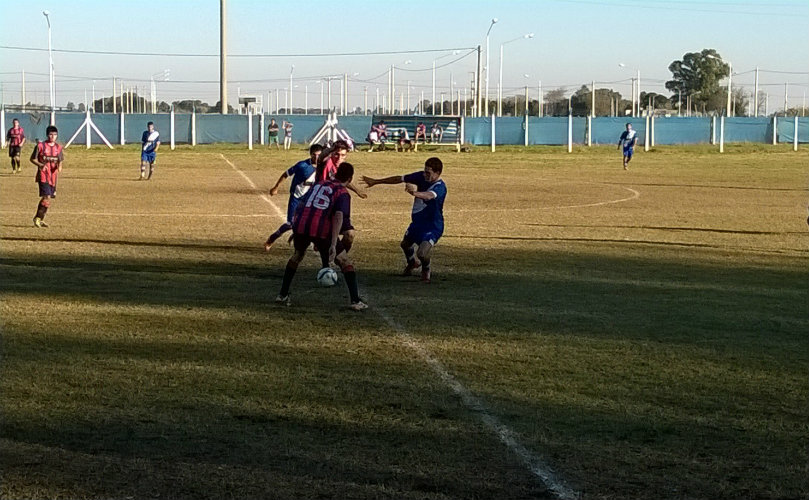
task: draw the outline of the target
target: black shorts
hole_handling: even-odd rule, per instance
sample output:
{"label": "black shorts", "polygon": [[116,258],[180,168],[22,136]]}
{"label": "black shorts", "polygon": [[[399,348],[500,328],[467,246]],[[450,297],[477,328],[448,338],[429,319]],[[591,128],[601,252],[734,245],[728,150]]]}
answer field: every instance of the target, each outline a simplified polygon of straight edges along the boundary
{"label": "black shorts", "polygon": [[9,157],[13,158],[21,155],[21,146],[9,146]]}
{"label": "black shorts", "polygon": [[39,196],[44,197],[55,198],[56,191],[56,187],[46,182],[38,182],[39,190]]}
{"label": "black shorts", "polygon": [[[329,240],[321,238],[315,238],[308,235],[298,234],[293,234],[293,245],[296,251],[301,252],[305,252],[311,243],[314,247],[320,253],[323,258],[327,258],[331,242]],[[346,250],[339,238],[336,245],[336,254],[338,255]]]}

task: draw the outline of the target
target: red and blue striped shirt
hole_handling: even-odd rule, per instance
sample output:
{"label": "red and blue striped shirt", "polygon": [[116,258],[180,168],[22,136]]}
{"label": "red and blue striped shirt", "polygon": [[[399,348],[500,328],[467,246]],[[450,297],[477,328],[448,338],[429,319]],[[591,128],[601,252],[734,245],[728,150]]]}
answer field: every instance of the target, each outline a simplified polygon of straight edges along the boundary
{"label": "red and blue striped shirt", "polygon": [[57,143],[39,142],[36,147],[32,156],[35,156],[38,162],[44,165],[37,170],[36,181],[46,183],[52,186],[56,186],[59,166],[63,159],[63,147]]}
{"label": "red and blue striped shirt", "polygon": [[346,188],[342,183],[334,181],[326,181],[314,185],[301,202],[292,222],[294,233],[321,239],[329,239],[332,235],[332,217],[338,211],[343,213],[344,220],[350,217],[350,196]]}

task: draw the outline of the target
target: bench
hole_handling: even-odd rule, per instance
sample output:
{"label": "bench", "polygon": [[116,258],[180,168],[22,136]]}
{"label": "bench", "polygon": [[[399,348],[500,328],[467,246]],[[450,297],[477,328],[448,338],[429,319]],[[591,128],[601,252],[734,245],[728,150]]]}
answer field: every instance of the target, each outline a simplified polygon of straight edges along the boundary
{"label": "bench", "polygon": [[[384,120],[387,127],[387,139],[373,143],[371,150],[379,144],[384,151],[386,142],[394,142],[394,148],[398,151],[400,138],[403,130],[405,130],[412,149],[417,152],[419,147],[434,146],[438,147],[445,146],[454,147],[459,153],[461,148],[460,135],[460,118],[452,116],[428,116],[424,117],[418,116],[375,116],[371,123],[377,124],[380,120]],[[430,142],[430,130],[433,123],[437,123],[443,128],[443,133],[438,142]],[[415,130],[419,121],[427,125],[427,139],[415,140]]]}

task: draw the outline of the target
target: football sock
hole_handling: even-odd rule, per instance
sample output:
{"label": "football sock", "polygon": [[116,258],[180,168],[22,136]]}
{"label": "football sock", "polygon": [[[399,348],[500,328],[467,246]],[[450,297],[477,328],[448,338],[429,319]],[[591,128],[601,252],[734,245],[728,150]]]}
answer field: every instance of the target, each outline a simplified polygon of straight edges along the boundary
{"label": "football sock", "polygon": [[146,169],[145,165],[141,164],[140,169],[140,175],[141,177],[145,177],[146,172],[145,167]]}
{"label": "football sock", "polygon": [[287,221],[280,226],[278,230],[274,232],[269,236],[267,241],[271,243],[277,239],[285,232],[291,230],[291,226]]}
{"label": "football sock", "polygon": [[280,292],[280,297],[286,297],[289,293],[290,288],[292,280],[298,267],[291,262],[288,262],[284,275]]}
{"label": "football sock", "polygon": [[148,179],[151,179],[152,175],[153,175],[154,167],[155,166],[151,165],[149,167]]}
{"label": "football sock", "polygon": [[408,247],[407,248],[403,247],[402,248],[408,263],[413,263],[415,260],[415,251],[412,245]]}
{"label": "football sock", "polygon": [[343,272],[345,279],[349,292],[352,304],[360,301],[358,290],[357,278],[356,273],[353,268],[353,266],[348,266]]}
{"label": "football sock", "polygon": [[421,263],[422,265],[422,271],[425,272],[429,272],[430,270],[430,262],[432,262],[428,259],[422,259]]}
{"label": "football sock", "polygon": [[42,219],[44,219],[46,213],[48,209],[48,205],[41,201],[40,200],[35,217]]}

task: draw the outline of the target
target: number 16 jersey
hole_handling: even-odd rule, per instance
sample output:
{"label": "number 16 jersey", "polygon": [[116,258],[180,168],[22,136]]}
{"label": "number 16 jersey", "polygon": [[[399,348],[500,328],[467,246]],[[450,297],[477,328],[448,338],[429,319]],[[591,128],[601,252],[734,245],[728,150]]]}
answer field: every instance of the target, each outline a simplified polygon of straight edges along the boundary
{"label": "number 16 jersey", "polygon": [[315,184],[301,201],[292,222],[293,230],[295,234],[307,235],[313,238],[324,239],[331,239],[332,229],[332,218],[335,212],[339,211],[343,213],[344,220],[350,216],[350,196],[345,186],[338,182],[331,181]]}

